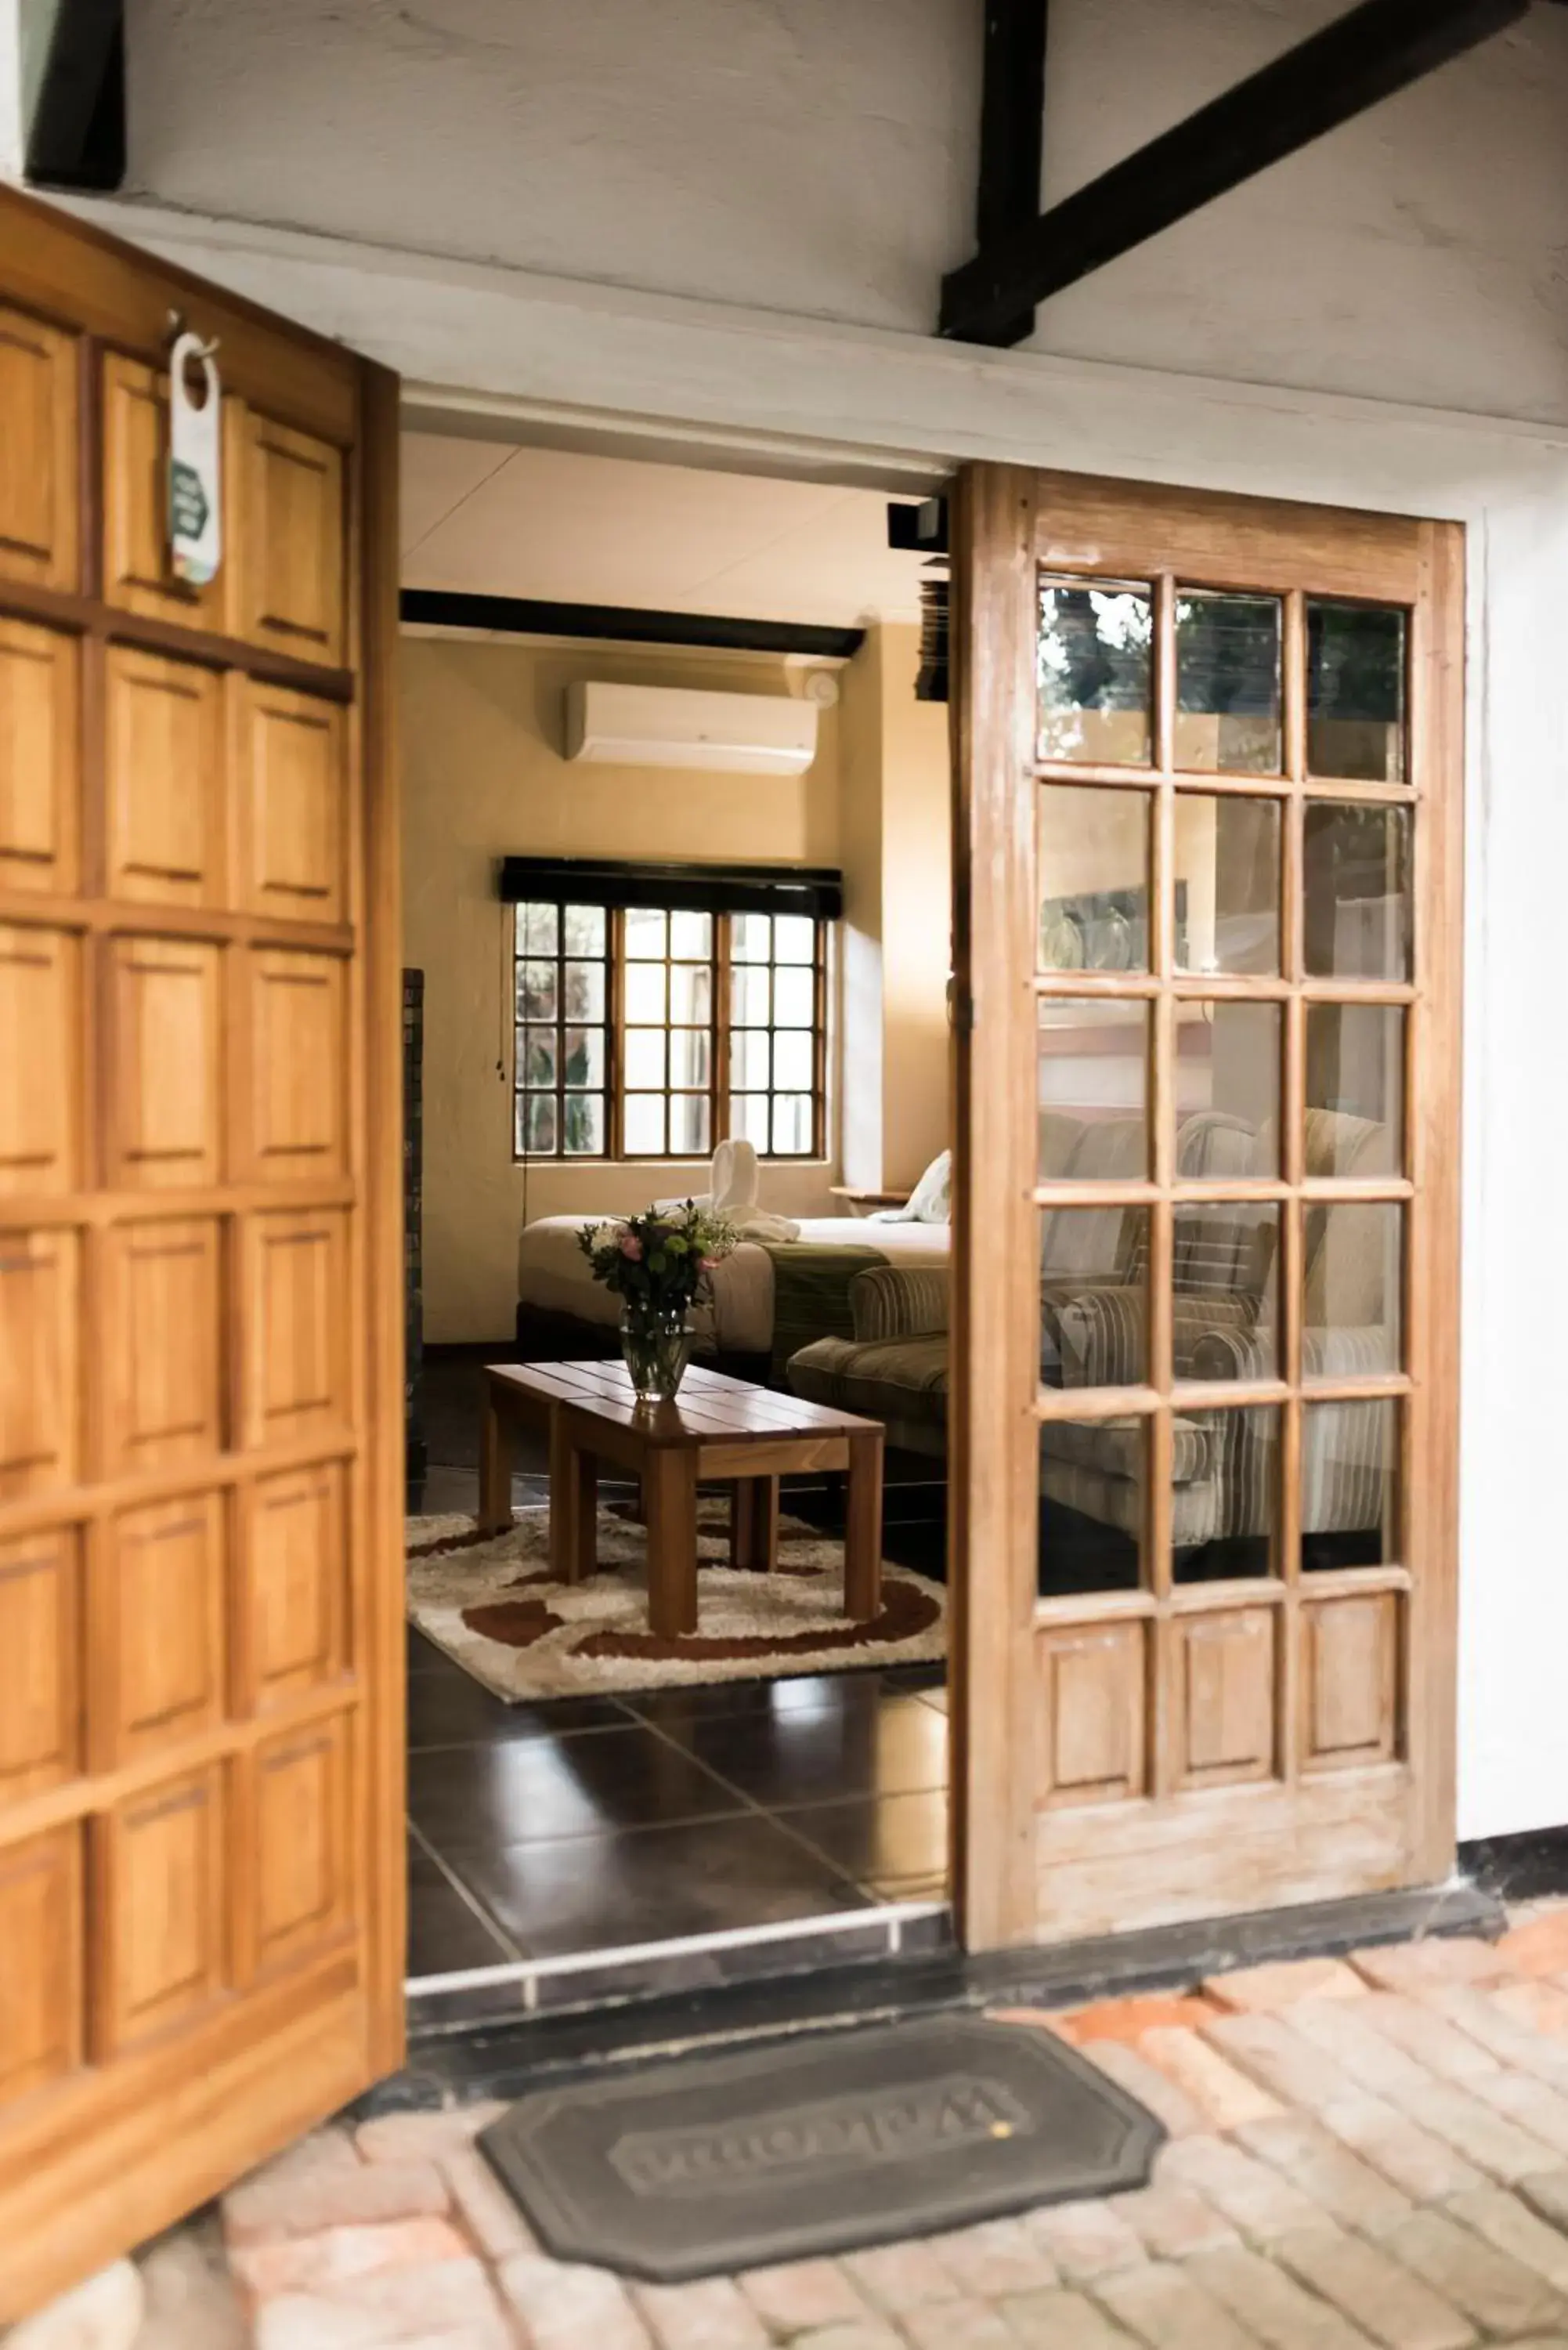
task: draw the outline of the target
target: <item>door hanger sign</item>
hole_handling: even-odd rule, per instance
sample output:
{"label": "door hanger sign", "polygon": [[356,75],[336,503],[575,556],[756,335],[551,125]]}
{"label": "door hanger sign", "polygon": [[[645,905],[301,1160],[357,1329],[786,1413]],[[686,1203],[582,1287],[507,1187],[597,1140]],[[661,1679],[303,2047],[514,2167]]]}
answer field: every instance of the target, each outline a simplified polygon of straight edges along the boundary
{"label": "door hanger sign", "polygon": [[[221,560],[220,382],[213,359],[216,343],[204,343],[193,332],[181,331],[173,343],[169,363],[170,398],[169,527],[171,565],[176,577],[192,586],[204,586],[215,577]],[[206,396],[199,408],[192,402],[189,372],[193,364],[203,371]]]}

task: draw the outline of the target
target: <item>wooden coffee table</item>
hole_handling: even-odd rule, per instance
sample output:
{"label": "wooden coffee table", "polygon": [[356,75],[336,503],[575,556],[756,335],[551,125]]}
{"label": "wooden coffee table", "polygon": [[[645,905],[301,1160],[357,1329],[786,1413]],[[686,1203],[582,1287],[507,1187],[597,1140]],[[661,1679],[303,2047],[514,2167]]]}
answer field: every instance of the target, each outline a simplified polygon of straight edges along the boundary
{"label": "wooden coffee table", "polygon": [[648,1533],[650,1627],[659,1637],[673,1638],[698,1628],[697,1489],[701,1482],[732,1482],[731,1563],[771,1571],[776,1565],[780,1476],[822,1470],[847,1471],[844,1610],[855,1621],[871,1620],[879,1607],[884,1430],[880,1423],[692,1367],[674,1402],[639,1406],[623,1364],[602,1362],[487,1367],[481,1469],[481,1528],[494,1533],[511,1525],[509,1428],[517,1421],[545,1428],[549,1444],[552,1573],[569,1583],[593,1572],[597,1564],[597,1479],[598,1461],[606,1459],[641,1481]]}

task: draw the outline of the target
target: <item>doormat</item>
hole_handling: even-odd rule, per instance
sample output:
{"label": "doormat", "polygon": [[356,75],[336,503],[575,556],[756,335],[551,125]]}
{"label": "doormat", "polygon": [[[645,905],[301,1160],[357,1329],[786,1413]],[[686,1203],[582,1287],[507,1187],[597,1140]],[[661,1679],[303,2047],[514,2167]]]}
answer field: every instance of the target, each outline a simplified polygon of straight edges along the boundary
{"label": "doormat", "polygon": [[619,2068],[527,2095],[483,2133],[478,2143],[548,2250],[558,2257],[663,2282],[830,2254],[963,2226],[1039,2204],[1122,2191],[1145,2185],[1164,2130],[1151,2114],[1050,2033],[951,2014],[659,2064],[630,2073]]}
{"label": "doormat", "polygon": [[854,1624],[843,1613],[843,1546],[788,1515],[781,1520],[778,1572],[769,1575],[728,1567],[728,1503],[722,1498],[701,1503],[699,1519],[699,1621],[696,1632],[668,1639],[653,1635],[648,1621],[645,1531],[614,1507],[598,1510],[597,1574],[572,1586],[553,1579],[548,1563],[548,1513],[529,1511],[500,1536],[480,1536],[467,1517],[417,1517],[407,1520],[407,1605],[411,1623],[484,1687],[507,1701],[541,1700],[590,1691],[621,1693],[679,1685],[942,1661],[947,1650],[946,1595],[941,1586],[885,1562],[880,1610],[872,1622]]}

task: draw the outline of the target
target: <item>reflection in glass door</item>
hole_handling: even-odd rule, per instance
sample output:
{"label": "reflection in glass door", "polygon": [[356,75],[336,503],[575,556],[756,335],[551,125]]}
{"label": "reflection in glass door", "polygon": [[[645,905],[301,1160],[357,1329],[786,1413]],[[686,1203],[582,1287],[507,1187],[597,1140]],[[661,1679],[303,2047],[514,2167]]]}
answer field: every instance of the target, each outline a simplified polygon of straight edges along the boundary
{"label": "reflection in glass door", "polygon": [[[971,1943],[1055,1937],[1440,1877],[1451,1848],[1451,1680],[1460,535],[1450,526],[974,468],[961,488],[957,616],[961,983],[955,1470],[965,1621],[966,1899]],[[1038,1268],[1026,1285],[995,1277],[996,1249]]]}

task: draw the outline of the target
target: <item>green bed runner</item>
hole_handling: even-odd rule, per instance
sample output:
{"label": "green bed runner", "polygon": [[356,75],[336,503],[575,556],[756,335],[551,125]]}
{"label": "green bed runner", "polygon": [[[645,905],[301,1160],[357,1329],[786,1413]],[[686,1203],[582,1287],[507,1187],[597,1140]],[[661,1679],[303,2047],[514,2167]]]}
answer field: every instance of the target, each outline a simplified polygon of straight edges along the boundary
{"label": "green bed runner", "polygon": [[770,1376],[776,1387],[788,1387],[784,1369],[792,1356],[815,1340],[827,1336],[848,1337],[854,1336],[848,1286],[858,1273],[890,1262],[882,1252],[869,1246],[782,1243],[764,1244],[774,1269],[774,1313]]}

